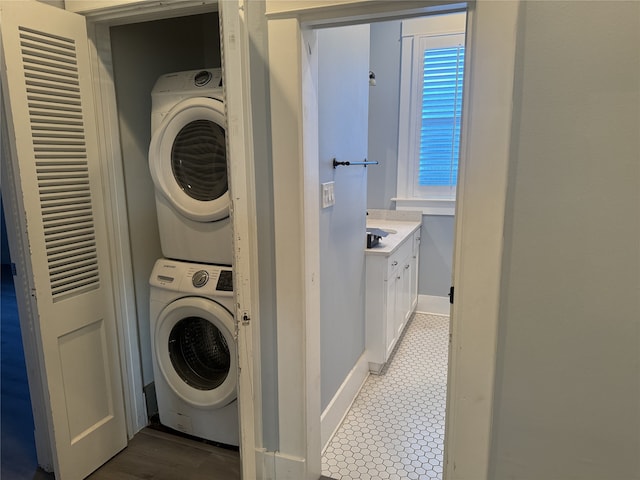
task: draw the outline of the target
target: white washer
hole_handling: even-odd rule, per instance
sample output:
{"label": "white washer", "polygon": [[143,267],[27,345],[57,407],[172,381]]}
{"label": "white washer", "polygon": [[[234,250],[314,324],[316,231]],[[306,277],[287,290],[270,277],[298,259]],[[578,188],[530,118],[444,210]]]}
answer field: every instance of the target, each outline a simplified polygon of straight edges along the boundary
{"label": "white washer", "polygon": [[229,216],[229,198],[226,147],[226,120],[222,86],[222,69],[203,69],[163,75],[158,79],[151,92],[152,102],[151,130],[152,134],[149,151],[149,166],[155,189],[156,204],[162,252],[165,257],[178,260],[225,265],[231,265],[233,257],[231,222]]}
{"label": "white washer", "polygon": [[239,446],[239,434],[237,400],[237,350],[234,333],[232,269],[228,267],[180,262],[161,258],[155,264],[150,279],[150,305],[151,335],[154,377],[160,420],[163,425],[197,437],[233,446]]}

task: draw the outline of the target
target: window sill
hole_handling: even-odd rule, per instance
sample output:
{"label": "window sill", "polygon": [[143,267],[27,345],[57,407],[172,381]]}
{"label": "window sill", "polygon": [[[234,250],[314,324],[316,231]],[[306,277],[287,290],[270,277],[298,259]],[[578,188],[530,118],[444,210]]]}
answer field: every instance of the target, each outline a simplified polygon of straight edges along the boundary
{"label": "window sill", "polygon": [[421,211],[423,215],[430,215],[451,216],[455,216],[455,200],[451,199],[431,199],[397,198],[390,199],[396,203],[396,210]]}

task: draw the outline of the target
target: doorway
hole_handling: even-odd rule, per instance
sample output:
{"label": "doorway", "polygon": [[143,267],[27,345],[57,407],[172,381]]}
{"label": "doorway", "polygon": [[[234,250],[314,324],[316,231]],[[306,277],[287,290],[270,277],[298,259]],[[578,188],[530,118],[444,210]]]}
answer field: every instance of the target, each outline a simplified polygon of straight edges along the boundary
{"label": "doorway", "polygon": [[[492,403],[504,211],[515,54],[515,35],[519,7],[515,4],[476,4],[469,6],[469,34],[473,48],[470,58],[483,58],[482,62],[472,62],[469,69],[470,88],[475,94],[467,98],[463,124],[462,164],[459,179],[465,193],[457,202],[455,248],[453,274],[457,293],[452,312],[445,467],[445,477],[477,476],[487,470]],[[295,421],[280,424],[281,450],[292,455],[286,459],[294,463],[297,457],[306,459],[306,465],[296,464],[302,474],[320,472],[318,436],[320,411],[318,385],[313,381],[320,370],[318,336],[319,319],[317,206],[320,197],[317,173],[317,99],[314,95],[311,53],[316,46],[311,31],[318,26],[350,25],[383,18],[397,18],[440,11],[447,7],[411,2],[409,4],[379,5],[376,10],[350,5],[310,9],[278,6],[268,9],[273,153],[275,188],[275,219],[276,241],[282,237],[286,250],[276,249],[276,257],[287,258],[287,262],[277,265],[278,311],[278,349],[279,373],[288,382],[280,385],[280,414],[298,411]],[[303,232],[298,240],[290,238],[293,231]],[[297,381],[303,386],[302,392],[294,387]],[[487,129],[487,117],[492,119]]]}
{"label": "doorway", "polygon": [[[453,255],[454,212],[434,214],[427,206],[423,212],[415,212],[423,224],[419,251],[414,252],[422,264],[419,312],[444,313],[440,316],[417,314],[380,376],[371,376],[362,383],[362,377],[366,372],[367,343],[363,346],[364,331],[378,324],[365,319],[371,306],[363,308],[369,291],[364,285],[366,254],[362,245],[363,222],[367,214],[414,214],[395,207],[396,198],[407,196],[399,193],[396,182],[398,165],[414,147],[402,115],[422,112],[420,96],[408,95],[422,86],[422,72],[414,82],[412,72],[417,73],[416,61],[424,57],[421,50],[414,59],[402,51],[417,51],[418,44],[439,60],[430,62],[428,72],[434,79],[433,68],[438,67],[438,116],[430,121],[439,127],[455,129],[456,85],[462,86],[462,69],[455,49],[464,49],[465,12],[321,29],[317,29],[320,182],[335,181],[335,204],[320,211],[321,380],[322,388],[323,474],[335,478],[350,478],[357,474],[375,477],[382,473],[404,477],[415,471],[442,477],[449,321],[448,296]],[[326,163],[333,154],[344,160],[367,160],[374,163],[367,168],[357,167],[333,169]],[[437,161],[444,162],[442,135],[424,139],[420,146],[431,151],[438,141]],[[423,103],[432,109],[434,95],[426,92]],[[455,34],[455,47],[443,45]],[[418,108],[404,106],[410,96]],[[437,42],[437,48],[427,49],[428,41]],[[333,422],[336,416],[344,422],[340,427]],[[417,122],[410,122],[413,128],[424,128]],[[361,133],[354,125],[366,126]],[[335,429],[332,439],[324,440]],[[450,155],[457,150],[452,143]],[[444,118],[452,116],[449,125]]]}
{"label": "doorway", "polygon": [[[146,394],[146,407],[149,418],[157,411],[153,389],[154,379],[152,361],[149,310],[149,278],[155,262],[163,256],[160,244],[153,184],[149,169],[148,154],[151,137],[151,91],[157,79],[163,74],[206,68],[220,68],[221,62],[217,11],[201,14],[114,26],[109,28],[115,94],[118,114],[118,128],[121,141],[121,163],[123,188],[126,199],[126,214],[128,221],[128,241],[130,250],[131,278],[137,323],[140,351],[142,377],[141,382]],[[175,36],[166,35],[167,31],[175,32]]]}

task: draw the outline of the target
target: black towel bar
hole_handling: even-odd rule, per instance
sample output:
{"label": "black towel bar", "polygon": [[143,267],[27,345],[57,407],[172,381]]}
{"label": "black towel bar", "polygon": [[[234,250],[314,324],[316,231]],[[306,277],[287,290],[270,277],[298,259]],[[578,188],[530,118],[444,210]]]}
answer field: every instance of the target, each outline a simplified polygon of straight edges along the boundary
{"label": "black towel bar", "polygon": [[350,162],[348,161],[342,162],[338,162],[334,157],[333,159],[333,168],[336,168],[338,166],[354,166],[356,165],[360,166],[360,165],[365,167],[368,165],[376,165],[380,163],[377,161],[367,161],[366,159],[363,161]]}

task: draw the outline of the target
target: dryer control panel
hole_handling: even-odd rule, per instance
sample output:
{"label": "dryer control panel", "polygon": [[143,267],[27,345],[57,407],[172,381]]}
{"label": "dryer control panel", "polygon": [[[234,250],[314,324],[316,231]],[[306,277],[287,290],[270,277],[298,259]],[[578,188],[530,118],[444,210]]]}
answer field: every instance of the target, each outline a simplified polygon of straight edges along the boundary
{"label": "dryer control panel", "polygon": [[151,286],[168,290],[207,296],[233,296],[233,271],[230,267],[182,262],[166,259],[160,259],[155,264],[151,274],[149,282]]}

